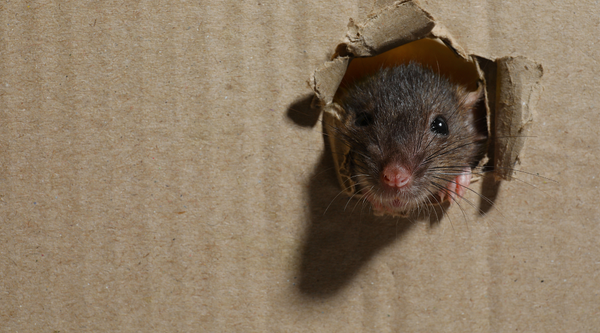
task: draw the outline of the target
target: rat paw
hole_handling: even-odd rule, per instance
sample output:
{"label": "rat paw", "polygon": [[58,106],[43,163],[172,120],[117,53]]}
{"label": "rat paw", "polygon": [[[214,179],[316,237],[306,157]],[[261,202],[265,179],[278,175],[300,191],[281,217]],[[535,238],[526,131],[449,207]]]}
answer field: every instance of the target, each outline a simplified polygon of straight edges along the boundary
{"label": "rat paw", "polygon": [[446,200],[450,202],[460,200],[465,194],[469,185],[472,176],[470,167],[465,167],[458,176],[456,176],[453,180],[449,182],[445,189],[441,190],[439,194],[440,196],[440,201],[442,202]]}

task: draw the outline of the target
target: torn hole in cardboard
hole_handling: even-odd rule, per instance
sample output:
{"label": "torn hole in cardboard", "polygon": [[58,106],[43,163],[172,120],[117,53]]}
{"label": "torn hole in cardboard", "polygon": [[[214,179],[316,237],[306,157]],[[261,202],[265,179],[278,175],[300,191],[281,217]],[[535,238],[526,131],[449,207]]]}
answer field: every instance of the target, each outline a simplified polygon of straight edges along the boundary
{"label": "torn hole in cardboard", "polygon": [[309,83],[315,94],[315,101],[323,111],[324,130],[329,141],[338,179],[347,195],[355,195],[356,183],[352,178],[350,167],[350,152],[348,147],[337,139],[333,129],[339,128],[345,111],[336,101],[338,91],[356,80],[381,68],[416,62],[420,63],[471,91],[475,91],[480,83],[484,88],[483,100],[477,106],[477,115],[487,119],[479,130],[487,137],[487,148],[475,168],[473,182],[479,179],[478,175],[493,168],[495,180],[511,180],[514,166],[518,162],[526,141],[527,131],[533,119],[535,105],[541,93],[540,80],[543,72],[541,66],[524,57],[506,57],[493,60],[483,56],[469,54],[457,43],[443,26],[413,1],[399,1],[371,15],[365,22],[358,24],[350,20],[346,37],[336,48],[332,60],[327,62],[314,72]]}

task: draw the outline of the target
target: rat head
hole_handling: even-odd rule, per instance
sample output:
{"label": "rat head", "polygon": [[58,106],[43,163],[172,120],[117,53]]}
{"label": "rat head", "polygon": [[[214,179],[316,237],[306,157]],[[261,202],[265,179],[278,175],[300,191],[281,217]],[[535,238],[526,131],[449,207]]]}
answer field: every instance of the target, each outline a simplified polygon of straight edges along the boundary
{"label": "rat head", "polygon": [[439,203],[444,200],[454,200],[463,195],[470,181],[471,167],[476,161],[480,148],[479,141],[486,138],[478,133],[475,123],[474,107],[481,96],[482,88],[475,92],[470,92],[428,69],[412,64],[383,69],[344,90],[338,102],[345,111],[339,136],[350,148],[351,175],[357,184],[357,192],[371,203],[375,212],[380,214],[403,215],[423,205]]}

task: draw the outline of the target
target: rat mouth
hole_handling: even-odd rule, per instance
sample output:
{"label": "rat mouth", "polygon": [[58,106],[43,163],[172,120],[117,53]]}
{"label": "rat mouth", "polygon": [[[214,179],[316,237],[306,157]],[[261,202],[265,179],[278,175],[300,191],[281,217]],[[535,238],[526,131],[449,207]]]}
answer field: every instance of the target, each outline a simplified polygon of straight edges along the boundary
{"label": "rat mouth", "polygon": [[412,204],[408,201],[400,197],[394,197],[376,196],[372,194],[368,194],[364,197],[371,205],[374,211],[375,215],[384,215],[382,214],[395,215],[405,216],[413,209]]}
{"label": "rat mouth", "polygon": [[428,205],[427,203],[434,205],[441,202],[439,193],[428,197],[417,199],[419,198],[405,198],[401,193],[387,194],[364,193],[364,199],[370,203],[373,210],[374,215],[378,216],[387,215],[403,217],[407,217],[411,212],[415,210],[420,206],[419,202],[423,203],[423,205]]}
{"label": "rat mouth", "polygon": [[426,191],[418,190],[414,184],[400,188],[388,188],[375,184],[370,183],[358,176],[358,193],[364,202],[369,202],[374,215],[379,216],[388,215],[392,216],[405,217],[409,216],[412,212],[431,205],[441,204],[444,200],[444,195],[447,191],[437,188],[430,188]]}

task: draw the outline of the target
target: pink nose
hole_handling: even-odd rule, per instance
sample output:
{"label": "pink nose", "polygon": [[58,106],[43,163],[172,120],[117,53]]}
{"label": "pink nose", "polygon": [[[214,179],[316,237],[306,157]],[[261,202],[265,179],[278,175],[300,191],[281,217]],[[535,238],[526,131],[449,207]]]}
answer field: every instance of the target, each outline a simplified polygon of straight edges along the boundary
{"label": "pink nose", "polygon": [[386,185],[390,187],[397,188],[401,188],[405,186],[410,183],[412,176],[410,172],[402,166],[395,164],[391,164],[386,166],[382,172],[382,182]]}

